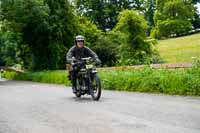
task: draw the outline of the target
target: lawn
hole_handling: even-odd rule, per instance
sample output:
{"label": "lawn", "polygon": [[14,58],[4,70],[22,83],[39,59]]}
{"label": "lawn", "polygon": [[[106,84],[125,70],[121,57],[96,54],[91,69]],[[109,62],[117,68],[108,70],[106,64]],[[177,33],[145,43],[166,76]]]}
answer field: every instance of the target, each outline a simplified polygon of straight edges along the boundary
{"label": "lawn", "polygon": [[183,37],[175,38],[164,40],[162,40],[158,41],[158,43],[157,48],[161,56],[164,60],[164,61],[168,63],[183,62],[191,62],[192,60],[192,58],[200,58],[200,34],[193,34],[195,35],[191,35]]}

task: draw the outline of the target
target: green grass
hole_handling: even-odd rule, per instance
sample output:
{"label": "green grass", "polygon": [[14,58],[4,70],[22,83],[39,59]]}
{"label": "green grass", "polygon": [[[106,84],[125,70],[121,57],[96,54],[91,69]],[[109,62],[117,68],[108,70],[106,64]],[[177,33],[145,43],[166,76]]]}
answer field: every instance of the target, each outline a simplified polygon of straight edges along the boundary
{"label": "green grass", "polygon": [[4,73],[4,75],[3,76],[8,79],[23,80],[31,81],[36,82],[48,83],[61,84],[69,85],[71,84],[69,80],[67,78],[67,71],[63,71],[65,70],[61,71],[50,71],[34,72],[19,73],[13,72],[8,72]]}
{"label": "green grass", "polygon": [[169,63],[182,62],[192,62],[192,57],[200,58],[200,34],[193,34],[195,35],[191,35],[183,37],[175,38],[164,40],[160,40],[158,43],[157,48],[161,56],[164,60],[165,61]]}
{"label": "green grass", "polygon": [[[147,92],[156,93],[162,93],[176,95],[193,95],[200,96],[200,65],[198,66],[190,69],[172,70],[157,70],[149,68],[148,67],[140,70],[104,70],[99,72],[99,75],[101,79],[102,83],[102,88],[105,89],[109,90],[130,91]],[[13,72],[8,72],[4,74],[5,77],[10,79],[34,81],[48,83],[54,83],[61,84],[70,85],[70,81],[67,78],[67,76],[66,71],[46,71],[42,72],[28,73],[21,74],[17,74]]]}
{"label": "green grass", "polygon": [[104,89],[112,90],[127,91],[147,92],[156,93],[162,93],[174,95],[196,95],[200,96],[200,68],[197,72],[193,69],[185,70],[153,70],[149,68],[145,68],[147,69],[139,70],[117,71],[106,71],[100,72],[100,76],[102,80],[102,85]]}

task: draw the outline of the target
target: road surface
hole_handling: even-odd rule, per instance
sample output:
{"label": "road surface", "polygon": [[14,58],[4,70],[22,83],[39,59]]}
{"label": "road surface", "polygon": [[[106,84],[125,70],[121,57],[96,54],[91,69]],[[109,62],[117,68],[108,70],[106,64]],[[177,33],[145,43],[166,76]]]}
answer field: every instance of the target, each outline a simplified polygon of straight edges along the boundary
{"label": "road surface", "polygon": [[0,80],[0,133],[200,133],[200,97],[186,97],[162,95],[154,94],[134,93],[110,91],[103,91],[101,100],[97,102],[92,100],[90,96],[85,96],[82,98],[75,98],[70,88],[63,85],[57,85],[28,82],[14,81],[6,81]]}

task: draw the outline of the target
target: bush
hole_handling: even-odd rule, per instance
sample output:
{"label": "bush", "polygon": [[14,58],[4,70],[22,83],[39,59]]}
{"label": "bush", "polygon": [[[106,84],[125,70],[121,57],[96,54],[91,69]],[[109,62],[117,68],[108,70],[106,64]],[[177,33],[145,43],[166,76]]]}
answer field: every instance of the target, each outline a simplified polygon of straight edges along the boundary
{"label": "bush", "polygon": [[90,47],[92,47],[102,33],[102,31],[98,29],[96,25],[91,22],[85,17],[79,17],[79,34],[83,35],[85,38],[85,43]]}
{"label": "bush", "polygon": [[102,65],[105,66],[113,66],[115,65],[117,61],[118,47],[118,46],[111,41],[108,37],[104,36],[100,36],[97,40],[95,44],[93,44],[95,45],[91,47],[97,54],[102,62]]}
{"label": "bush", "polygon": [[6,72],[4,75],[4,77],[8,79],[23,80],[25,81],[26,80],[30,81],[46,83],[50,83],[63,84],[70,85],[70,82],[67,77],[67,72],[65,71],[44,71],[40,72],[32,72],[22,73],[10,72]]}
{"label": "bush", "polygon": [[[183,70],[155,70],[148,67],[138,70],[125,70],[122,68],[118,70],[104,70],[99,72],[99,75],[101,79],[102,83],[102,88],[105,89],[109,90],[130,91],[149,92],[154,93],[162,93],[176,95],[189,95],[200,96],[200,67],[194,66],[194,67],[189,69]],[[30,73],[32,72],[22,74],[13,72],[6,72],[4,76],[10,79],[25,80],[41,82],[48,83],[54,83],[70,85],[70,81],[67,78],[65,71],[43,71],[45,72],[40,72]]]}
{"label": "bush", "polygon": [[146,68],[142,70],[126,70],[108,71],[104,71],[100,72],[100,75],[102,80],[103,88],[105,89],[112,90],[135,91],[144,92],[163,93],[175,95],[196,95],[200,96],[200,69],[195,67],[187,70],[154,70],[147,67],[148,68]]}

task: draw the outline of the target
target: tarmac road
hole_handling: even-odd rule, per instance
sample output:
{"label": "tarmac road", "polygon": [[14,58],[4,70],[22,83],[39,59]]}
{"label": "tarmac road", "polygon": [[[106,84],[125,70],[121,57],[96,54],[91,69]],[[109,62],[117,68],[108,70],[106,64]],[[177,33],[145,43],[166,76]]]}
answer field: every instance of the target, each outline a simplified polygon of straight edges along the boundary
{"label": "tarmac road", "polygon": [[12,81],[0,80],[0,133],[200,133],[200,97],[190,97],[172,96],[157,94],[131,93],[127,92],[107,91],[103,90],[100,101],[93,101],[90,96],[85,96],[81,98],[76,98],[72,93],[71,88],[61,85],[44,84],[31,82]]}

